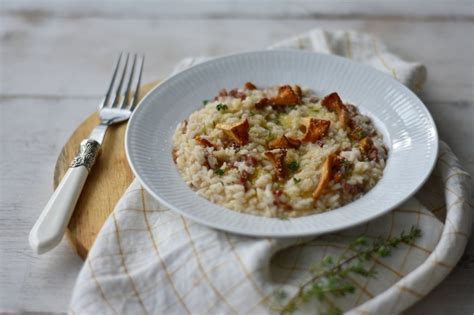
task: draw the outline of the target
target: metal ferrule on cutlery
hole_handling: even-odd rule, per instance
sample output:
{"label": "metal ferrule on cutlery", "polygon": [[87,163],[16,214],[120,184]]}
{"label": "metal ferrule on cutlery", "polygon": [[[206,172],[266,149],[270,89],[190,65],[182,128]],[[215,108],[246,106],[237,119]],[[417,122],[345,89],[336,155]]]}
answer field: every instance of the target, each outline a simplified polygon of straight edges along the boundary
{"label": "metal ferrule on cutlery", "polygon": [[[41,254],[54,248],[61,240],[63,236],[88,175],[91,171],[95,162],[100,154],[102,142],[110,125],[128,120],[138,103],[140,85],[144,62],[144,57],[139,57],[135,54],[129,70],[129,55],[128,53],[122,66],[122,53],[116,64],[108,90],[98,110],[98,115],[101,122],[94,128],[89,137],[81,142],[79,150],[70,167],[62,179],[31,231],[29,237],[30,245],[35,252]],[[116,86],[115,79],[120,68],[122,68],[120,79]],[[129,75],[128,83],[123,90],[124,78]],[[131,87],[134,82],[135,91],[132,96]],[[111,96],[114,88],[116,92],[112,101]],[[139,63],[140,65],[137,71],[135,69]]]}
{"label": "metal ferrule on cutlery", "polygon": [[85,166],[90,173],[90,171],[100,153],[101,148],[101,144],[97,141],[93,139],[86,139],[81,142],[79,151],[74,159],[71,163],[71,168]]}

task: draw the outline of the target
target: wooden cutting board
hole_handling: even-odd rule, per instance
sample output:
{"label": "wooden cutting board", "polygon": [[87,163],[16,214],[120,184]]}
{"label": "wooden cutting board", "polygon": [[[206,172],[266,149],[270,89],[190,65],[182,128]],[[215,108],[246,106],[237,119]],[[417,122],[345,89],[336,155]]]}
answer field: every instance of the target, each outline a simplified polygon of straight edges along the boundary
{"label": "wooden cutting board", "polygon": [[[86,182],[71,219],[66,234],[80,257],[85,258],[103,224],[133,179],[133,175],[130,169],[126,158],[124,146],[124,136],[127,122],[109,127],[102,148],[101,155],[97,160]],[[87,138],[92,130],[99,122],[97,114],[95,112],[80,124],[63,147],[55,166],[54,175],[54,188],[56,188],[77,152],[80,143],[83,139]],[[158,83],[157,81],[143,85],[140,89],[140,99]]]}

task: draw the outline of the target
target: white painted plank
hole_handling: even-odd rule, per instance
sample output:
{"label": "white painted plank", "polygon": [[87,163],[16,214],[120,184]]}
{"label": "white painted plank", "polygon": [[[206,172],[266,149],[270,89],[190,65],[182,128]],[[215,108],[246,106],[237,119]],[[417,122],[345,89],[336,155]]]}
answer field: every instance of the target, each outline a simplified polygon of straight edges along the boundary
{"label": "white painted plank", "polygon": [[472,0],[400,0],[396,1],[388,0],[159,0],[155,1],[143,0],[105,0],[101,1],[87,0],[64,1],[60,0],[10,0],[4,2],[4,10],[9,11],[20,11],[45,13],[49,15],[72,17],[93,17],[160,18],[194,18],[198,17],[215,18],[232,18],[236,17],[257,18],[311,18],[324,16],[349,17],[356,15],[369,17],[374,16],[432,18],[448,18],[452,17],[468,19],[474,17],[474,9]]}
{"label": "white painted plank", "polygon": [[0,312],[29,311],[66,312],[75,279],[83,262],[73,251],[65,239],[58,248],[42,256],[35,255],[28,246],[28,234],[40,212],[48,200],[52,191],[52,176],[56,159],[62,146],[74,129],[95,107],[96,101],[78,99],[74,100],[50,99],[46,100],[30,99],[2,100],[0,102],[0,135],[1,143],[0,166],[0,207],[1,211],[0,228]]}
{"label": "white painted plank", "polygon": [[315,27],[322,27],[330,29],[353,29],[372,33],[384,39],[396,52],[410,60],[420,61],[428,65],[429,79],[423,97],[430,100],[443,101],[461,101],[472,100],[474,96],[473,88],[474,76],[472,57],[474,53],[474,41],[468,39],[469,35],[474,33],[474,22],[426,22],[371,20],[240,20],[172,20],[140,19],[56,18],[38,17],[33,19],[20,15],[7,15],[2,17],[0,54],[3,65],[1,72],[4,78],[0,90],[1,95],[23,95],[100,96],[105,90],[113,59],[120,50],[144,51],[147,56],[145,79],[163,78],[169,73],[175,63],[186,56],[226,54],[261,49],[277,41]]}
{"label": "white painted plank", "polygon": [[[471,138],[471,143],[474,135],[474,102],[434,102],[427,102],[426,104],[432,115],[436,123],[440,138],[449,144],[452,149],[470,174],[474,174],[474,147],[470,145],[466,145],[466,140]],[[473,201],[474,200],[474,196],[471,196]],[[474,245],[472,253],[474,254]]]}

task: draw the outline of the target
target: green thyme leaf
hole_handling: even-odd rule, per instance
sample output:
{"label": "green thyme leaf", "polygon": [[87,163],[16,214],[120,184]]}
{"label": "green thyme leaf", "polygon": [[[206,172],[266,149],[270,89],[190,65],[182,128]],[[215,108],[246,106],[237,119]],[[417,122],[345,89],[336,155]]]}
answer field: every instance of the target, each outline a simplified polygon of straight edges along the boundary
{"label": "green thyme leaf", "polygon": [[334,262],[332,256],[331,256],[328,255],[323,258],[322,263],[325,266],[332,266]]}
{"label": "green thyme leaf", "polygon": [[299,164],[295,161],[293,161],[288,164],[288,169],[293,172],[296,172],[298,170],[299,166]]}
{"label": "green thyme leaf", "polygon": [[219,111],[223,110],[227,110],[228,108],[228,106],[224,104],[219,103],[219,104],[216,105],[216,109]]}
{"label": "green thyme leaf", "polygon": [[209,100],[203,100],[202,102],[203,106],[206,106],[209,102]]}
{"label": "green thyme leaf", "polygon": [[367,237],[363,236],[360,237],[355,240],[355,244],[360,245],[367,245],[368,241]]}
{"label": "green thyme leaf", "polygon": [[223,169],[219,168],[214,171],[215,174],[220,176],[224,174],[225,171]]}
{"label": "green thyme leaf", "polygon": [[355,137],[359,140],[362,139],[367,136],[367,133],[365,131],[358,127],[354,132]]}
{"label": "green thyme leaf", "polygon": [[377,254],[381,257],[386,257],[390,255],[390,251],[389,248],[384,245],[383,245],[378,249]]}
{"label": "green thyme leaf", "polygon": [[301,179],[294,177],[293,176],[293,180],[295,184],[299,183],[301,180]]}

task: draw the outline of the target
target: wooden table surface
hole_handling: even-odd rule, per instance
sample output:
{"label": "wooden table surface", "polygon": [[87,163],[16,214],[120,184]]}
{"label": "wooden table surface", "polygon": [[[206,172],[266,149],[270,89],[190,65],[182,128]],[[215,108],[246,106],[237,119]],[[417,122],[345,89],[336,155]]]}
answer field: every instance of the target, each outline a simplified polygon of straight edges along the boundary
{"label": "wooden table surface", "polygon": [[[439,129],[440,137],[448,142],[470,173],[474,174],[474,2],[462,0],[448,1],[326,0],[306,1],[232,0],[119,1],[12,1],[0,1],[0,130],[1,138],[0,163],[0,312],[65,313],[67,309],[73,285],[82,263],[65,241],[53,251],[42,256],[35,255],[29,248],[27,238],[30,229],[52,192],[52,179],[54,164],[63,144],[77,125],[95,109],[105,91],[114,59],[121,50],[144,52],[147,56],[144,80],[149,81],[165,77],[180,59],[187,56],[214,55],[260,49],[281,39],[318,27],[333,29],[353,29],[372,33],[384,39],[392,50],[408,59],[423,62],[428,67],[429,78],[421,97],[432,113]],[[412,314],[474,314],[474,244],[472,237],[462,261],[442,284],[407,313]]]}

